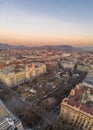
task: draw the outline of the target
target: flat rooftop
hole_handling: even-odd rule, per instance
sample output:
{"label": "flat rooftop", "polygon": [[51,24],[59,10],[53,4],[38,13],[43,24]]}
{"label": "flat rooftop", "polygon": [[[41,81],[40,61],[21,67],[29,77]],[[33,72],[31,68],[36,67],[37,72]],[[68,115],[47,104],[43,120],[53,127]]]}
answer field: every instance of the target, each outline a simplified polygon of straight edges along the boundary
{"label": "flat rooftop", "polygon": [[93,85],[93,74],[89,74],[84,80],[83,82],[87,83],[91,85]]}

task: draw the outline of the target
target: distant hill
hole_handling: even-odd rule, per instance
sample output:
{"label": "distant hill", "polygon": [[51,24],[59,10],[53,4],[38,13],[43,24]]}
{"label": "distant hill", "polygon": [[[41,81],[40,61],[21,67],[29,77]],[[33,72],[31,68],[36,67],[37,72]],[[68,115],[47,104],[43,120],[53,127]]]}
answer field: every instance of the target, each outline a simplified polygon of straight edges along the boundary
{"label": "distant hill", "polygon": [[40,48],[53,49],[61,49],[69,51],[70,50],[71,51],[76,50],[76,48],[72,46],[68,45],[48,45],[35,47],[33,46],[34,47],[30,47],[22,45],[15,46],[8,44],[4,43],[0,43],[0,49],[27,49]]}
{"label": "distant hill", "polygon": [[19,46],[15,46],[15,49],[29,49],[30,47],[22,45],[17,45]]}
{"label": "distant hill", "polygon": [[74,49],[74,47],[69,45],[60,45],[56,46],[64,49]]}
{"label": "distant hill", "polygon": [[60,49],[67,50],[68,52],[68,50],[72,51],[76,49],[75,47],[68,45],[57,45],[53,46],[47,45],[49,46],[45,45],[47,46],[43,46],[44,48],[51,49]]}
{"label": "distant hill", "polygon": [[21,45],[15,46],[8,44],[4,43],[0,43],[0,49],[24,49],[29,48],[29,47]]}
{"label": "distant hill", "polygon": [[5,43],[0,43],[0,49],[5,49],[12,48],[14,47],[10,45]]}
{"label": "distant hill", "polygon": [[88,51],[93,52],[93,46],[91,47],[82,47],[83,51]]}

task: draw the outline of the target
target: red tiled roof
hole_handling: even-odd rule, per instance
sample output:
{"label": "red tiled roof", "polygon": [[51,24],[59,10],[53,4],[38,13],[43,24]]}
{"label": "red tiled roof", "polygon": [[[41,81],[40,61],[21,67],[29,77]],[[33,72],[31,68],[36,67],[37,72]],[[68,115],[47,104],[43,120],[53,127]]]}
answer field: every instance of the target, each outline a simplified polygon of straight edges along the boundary
{"label": "red tiled roof", "polygon": [[0,63],[0,69],[4,68],[6,65],[2,63]]}
{"label": "red tiled roof", "polygon": [[23,62],[19,61],[17,62],[13,62],[12,64],[18,65],[19,64],[23,64]]}
{"label": "red tiled roof", "polygon": [[[78,108],[80,107],[80,110],[90,114],[93,115],[93,108],[88,106],[87,105],[80,102],[80,98],[81,99],[84,92],[85,91],[89,88],[87,87],[83,86],[78,89],[75,88],[74,91],[75,89],[75,95],[70,95],[68,99],[70,100],[67,100],[67,104],[73,106],[74,108],[74,106]],[[93,96],[93,90],[91,87],[90,89],[90,94],[92,94]]]}

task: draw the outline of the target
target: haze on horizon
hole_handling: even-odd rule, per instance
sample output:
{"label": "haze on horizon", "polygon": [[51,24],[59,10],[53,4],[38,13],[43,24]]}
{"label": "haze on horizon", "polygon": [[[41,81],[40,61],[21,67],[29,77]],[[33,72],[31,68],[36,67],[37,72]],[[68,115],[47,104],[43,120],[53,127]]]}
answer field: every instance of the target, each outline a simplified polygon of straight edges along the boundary
{"label": "haze on horizon", "polygon": [[36,46],[41,45],[51,45],[68,44],[76,46],[93,46],[93,16],[92,18],[93,12],[93,0],[87,1],[89,0],[0,0],[0,43],[10,43],[14,45],[29,45],[27,46],[34,45]]}

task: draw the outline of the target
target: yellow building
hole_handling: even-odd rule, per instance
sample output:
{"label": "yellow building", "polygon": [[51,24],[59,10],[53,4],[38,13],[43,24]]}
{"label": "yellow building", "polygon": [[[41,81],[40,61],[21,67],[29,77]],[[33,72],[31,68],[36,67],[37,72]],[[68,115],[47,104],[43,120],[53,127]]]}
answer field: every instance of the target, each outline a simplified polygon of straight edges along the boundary
{"label": "yellow building", "polygon": [[22,83],[27,80],[31,79],[31,78],[39,75],[46,72],[46,65],[44,64],[38,63],[34,63],[36,64],[30,64],[19,66],[15,67],[17,66],[10,66],[0,70],[0,80],[8,86],[12,86],[21,84]]}
{"label": "yellow building", "polygon": [[93,88],[89,88],[84,86],[81,86],[77,85],[74,90],[73,88],[69,96],[69,97],[64,99],[61,104],[60,117],[67,122],[78,129],[79,127],[82,130],[93,130]]}

